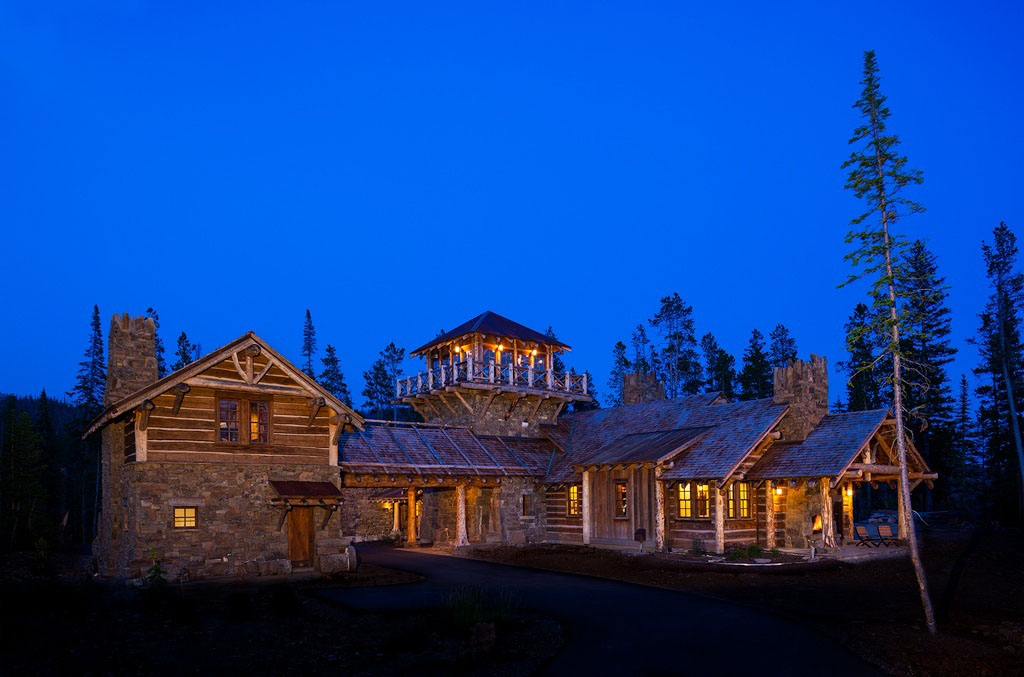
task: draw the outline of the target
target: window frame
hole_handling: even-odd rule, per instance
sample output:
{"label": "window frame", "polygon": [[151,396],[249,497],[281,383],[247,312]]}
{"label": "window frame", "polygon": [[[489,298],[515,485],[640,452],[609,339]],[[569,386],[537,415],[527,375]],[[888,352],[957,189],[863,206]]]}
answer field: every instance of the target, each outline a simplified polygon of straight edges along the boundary
{"label": "window frame", "polygon": [[580,485],[571,484],[566,487],[566,517],[575,518],[581,517],[582,511],[582,493]]}
{"label": "window frame", "polygon": [[[676,518],[681,520],[694,519],[693,491],[691,487],[692,482],[679,482],[677,486],[677,503]],[[683,514],[685,508],[685,514]]]}
{"label": "window frame", "polygon": [[[187,505],[185,506],[172,506],[171,522],[172,530],[189,530],[198,529],[199,525],[199,505]],[[178,511],[182,511],[181,519],[183,523],[179,526],[178,522],[179,518]],[[193,511],[190,518],[186,511]],[[191,525],[186,522],[191,519]]]}
{"label": "window frame", "polygon": [[732,519],[751,519],[751,501],[750,486],[748,482],[739,481],[729,484],[727,500],[728,500],[727,514],[727,518]]}
{"label": "window frame", "polygon": [[[694,502],[693,519],[711,519],[710,483],[706,482],[695,482],[696,491],[694,493]],[[704,514],[701,514],[702,500],[703,502]],[[703,488],[703,498],[701,498],[701,488]]]}
{"label": "window frame", "polygon": [[[268,448],[274,445],[273,406],[273,396],[254,393],[215,392],[215,444],[223,446],[240,447],[253,447]],[[238,439],[234,441],[221,439],[221,414],[222,402],[233,402],[237,402],[237,433]],[[266,432],[266,442],[254,441],[252,437],[252,423],[250,418],[253,404],[265,404],[267,409]]]}
{"label": "window frame", "polygon": [[629,492],[629,480],[613,480],[613,519],[629,519],[629,503],[630,499]]}

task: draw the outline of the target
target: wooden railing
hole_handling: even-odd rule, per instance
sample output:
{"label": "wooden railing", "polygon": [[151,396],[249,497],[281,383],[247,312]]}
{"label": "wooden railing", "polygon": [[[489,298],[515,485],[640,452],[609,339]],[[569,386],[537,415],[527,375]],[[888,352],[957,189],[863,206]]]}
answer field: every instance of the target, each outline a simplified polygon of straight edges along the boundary
{"label": "wooden railing", "polygon": [[396,381],[396,398],[423,394],[457,384],[467,382],[499,386],[503,385],[518,388],[563,392],[578,395],[588,395],[587,374],[557,373],[549,369],[496,364],[492,361],[478,362],[471,358],[463,362],[453,364],[443,364],[424,372]]}

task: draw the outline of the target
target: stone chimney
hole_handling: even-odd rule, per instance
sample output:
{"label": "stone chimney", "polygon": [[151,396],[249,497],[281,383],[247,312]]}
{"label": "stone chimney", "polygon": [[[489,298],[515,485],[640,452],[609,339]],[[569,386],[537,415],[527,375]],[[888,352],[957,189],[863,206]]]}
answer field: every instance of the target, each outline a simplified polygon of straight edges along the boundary
{"label": "stone chimney", "polygon": [[108,360],[107,377],[104,404],[108,405],[158,380],[158,370],[156,356],[156,332],[153,320],[147,317],[130,318],[128,313],[112,316],[108,338]]}
{"label": "stone chimney", "polygon": [[778,426],[782,441],[804,441],[828,411],[828,381],[827,358],[811,355],[810,363],[799,360],[791,360],[786,367],[779,367],[774,370],[774,402],[788,404],[790,408]]}
{"label": "stone chimney", "polygon": [[623,405],[644,403],[665,400],[666,396],[664,386],[653,372],[644,373],[638,372],[623,374]]}

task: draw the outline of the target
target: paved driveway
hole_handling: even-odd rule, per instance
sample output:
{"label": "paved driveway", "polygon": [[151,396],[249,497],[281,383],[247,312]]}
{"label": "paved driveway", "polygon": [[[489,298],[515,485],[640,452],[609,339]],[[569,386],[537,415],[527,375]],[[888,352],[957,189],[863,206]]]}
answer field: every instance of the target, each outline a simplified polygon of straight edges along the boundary
{"label": "paved driveway", "polygon": [[[479,586],[495,592],[511,589],[521,607],[535,610],[561,621],[567,638],[564,648],[547,667],[549,674],[568,675],[700,674],[704,676],[740,674],[793,675],[872,675],[876,671],[840,645],[806,627],[736,605],[688,595],[684,593],[567,574],[547,572],[417,551],[362,544],[359,552],[366,563],[416,572],[426,577],[424,582],[406,585],[326,590],[322,591],[348,607],[375,610],[442,606],[449,591],[462,586]],[[822,599],[824,605],[844,602]]]}

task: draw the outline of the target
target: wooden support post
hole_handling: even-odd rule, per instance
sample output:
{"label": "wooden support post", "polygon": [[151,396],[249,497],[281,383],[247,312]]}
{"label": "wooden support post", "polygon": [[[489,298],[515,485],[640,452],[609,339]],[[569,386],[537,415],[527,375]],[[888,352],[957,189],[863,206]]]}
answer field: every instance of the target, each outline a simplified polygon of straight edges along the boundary
{"label": "wooden support post", "polygon": [[819,489],[822,505],[822,542],[824,547],[829,548],[836,547],[836,542],[834,526],[834,515],[830,481],[829,478],[822,478],[819,482]]}
{"label": "wooden support post", "polygon": [[408,502],[407,513],[407,543],[411,545],[417,543],[417,530],[416,507],[416,489],[413,485],[407,488],[407,498]]}
{"label": "wooden support post", "polygon": [[400,522],[400,509],[401,503],[397,500],[393,502],[393,534],[399,534],[401,529]]}
{"label": "wooden support post", "polygon": [[591,540],[592,525],[591,514],[592,497],[591,494],[591,473],[585,470],[582,474],[582,536],[584,545],[589,545]]}
{"label": "wooden support post", "polygon": [[455,547],[469,545],[467,530],[466,517],[466,484],[461,482],[456,485],[456,518],[457,522],[456,529],[456,536]]}
{"label": "wooden support post", "polygon": [[665,483],[656,477],[655,480],[655,496],[656,514],[655,537],[655,546],[657,551],[663,551],[666,546],[666,514]]}
{"label": "wooden support post", "polygon": [[897,482],[897,505],[898,527],[897,534],[899,539],[903,540],[907,539],[910,526],[905,518],[904,500],[904,496],[903,492],[899,490],[899,486]]}
{"label": "wooden support post", "polygon": [[847,483],[845,487],[842,487],[842,517],[843,539],[844,543],[852,543],[854,538],[853,487],[853,483]]}
{"label": "wooden support post", "polygon": [[588,383],[587,374],[585,371],[582,377],[582,382],[583,394],[586,395],[588,394]]}
{"label": "wooden support post", "polygon": [[766,532],[765,547],[770,550],[777,547],[776,538],[776,522],[775,499],[775,483],[770,480],[765,482],[765,528]]}
{"label": "wooden support post", "polygon": [[715,481],[710,488],[714,493],[715,551],[718,554],[724,554],[725,550],[725,519],[724,492],[720,486],[720,482]]}

